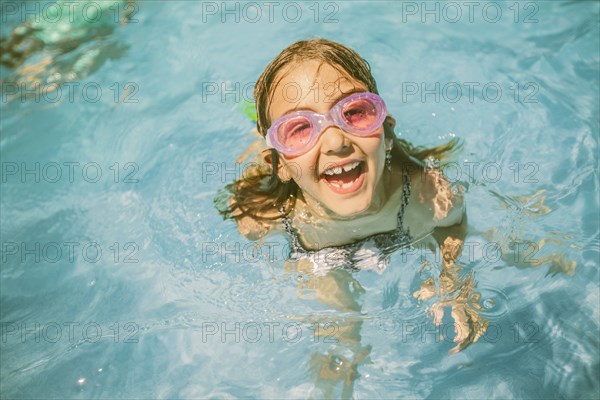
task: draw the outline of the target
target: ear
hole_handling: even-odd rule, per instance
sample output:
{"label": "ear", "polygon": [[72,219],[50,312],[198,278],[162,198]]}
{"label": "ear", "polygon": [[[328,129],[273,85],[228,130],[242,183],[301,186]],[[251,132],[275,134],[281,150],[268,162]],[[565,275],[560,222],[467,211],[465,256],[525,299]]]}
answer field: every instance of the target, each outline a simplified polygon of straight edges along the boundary
{"label": "ear", "polygon": [[263,161],[264,162],[272,167],[273,167],[272,162],[272,153],[271,149],[266,149],[261,152],[261,157]]}
{"label": "ear", "polygon": [[387,115],[385,120],[384,121],[385,141],[385,145],[386,151],[392,150],[391,149],[393,145],[394,130],[396,123],[396,122],[395,118],[391,115]]}
{"label": "ear", "polygon": [[393,139],[389,138],[386,138],[385,141],[385,148],[386,152],[392,151],[391,150],[393,146]]}
{"label": "ear", "polygon": [[384,126],[388,127],[392,130],[395,128],[396,122],[395,118],[390,114],[388,114],[385,119],[384,122]]}
{"label": "ear", "polygon": [[[287,172],[285,161],[280,155],[277,160],[277,174],[279,178],[282,182],[288,182],[290,179],[289,175]],[[266,164],[270,165],[273,170],[274,168],[273,161],[272,149],[266,149],[261,152],[261,157]]]}

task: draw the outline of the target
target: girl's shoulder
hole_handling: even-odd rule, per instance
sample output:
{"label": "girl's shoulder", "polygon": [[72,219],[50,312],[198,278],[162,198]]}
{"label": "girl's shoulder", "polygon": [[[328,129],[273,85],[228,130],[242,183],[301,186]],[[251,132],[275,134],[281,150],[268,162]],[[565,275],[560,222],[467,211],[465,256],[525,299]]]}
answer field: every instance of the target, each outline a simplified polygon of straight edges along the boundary
{"label": "girl's shoulder", "polygon": [[454,189],[439,169],[424,168],[411,172],[411,195],[406,216],[406,222],[414,236],[420,236],[428,233],[437,227],[451,226],[461,222],[464,214],[464,194],[460,185]]}
{"label": "girl's shoulder", "polygon": [[235,217],[239,233],[249,239],[254,241],[262,238],[274,231],[283,229],[281,216],[278,212],[276,215],[268,214],[260,215],[260,219],[247,215],[239,217]]}

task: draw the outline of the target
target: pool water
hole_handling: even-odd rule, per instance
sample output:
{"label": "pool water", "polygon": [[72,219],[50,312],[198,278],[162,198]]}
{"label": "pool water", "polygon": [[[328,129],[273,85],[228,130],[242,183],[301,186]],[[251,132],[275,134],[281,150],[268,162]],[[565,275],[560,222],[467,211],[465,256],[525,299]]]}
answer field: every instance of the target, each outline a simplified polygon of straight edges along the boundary
{"label": "pool water", "polygon": [[[600,3],[593,1],[486,2],[289,2],[270,9],[262,3],[174,2],[116,2],[98,8],[116,17],[94,20],[95,7],[88,10],[89,32],[80,18],[57,37],[50,22],[26,36],[33,50],[14,67],[2,66],[1,192],[0,345],[0,390],[2,398],[295,398],[318,397],[395,398],[599,398],[600,338],[598,147],[600,112]],[[414,294],[429,284],[440,287],[440,253],[420,246],[394,253],[385,272],[335,270],[323,276],[285,262],[287,240],[275,235],[256,245],[240,236],[233,222],[221,219],[212,202],[220,189],[245,171],[234,161],[252,142],[252,122],[242,110],[261,71],[283,48],[297,40],[316,36],[350,45],[370,62],[380,93],[397,120],[396,134],[418,145],[437,145],[456,137],[463,139],[464,149],[444,171],[449,179],[465,186],[469,232],[455,278],[469,286],[467,326],[480,331],[477,341],[457,353],[451,303],[435,296],[418,299]],[[50,19],[49,2],[3,2],[1,35],[5,37],[38,13]],[[445,308],[446,314],[435,324],[432,314]]]}

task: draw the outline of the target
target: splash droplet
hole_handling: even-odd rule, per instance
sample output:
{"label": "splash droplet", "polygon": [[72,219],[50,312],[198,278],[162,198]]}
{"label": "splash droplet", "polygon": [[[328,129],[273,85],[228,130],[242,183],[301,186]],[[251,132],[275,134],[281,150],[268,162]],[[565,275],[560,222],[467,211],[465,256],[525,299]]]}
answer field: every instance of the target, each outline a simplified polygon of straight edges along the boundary
{"label": "splash droplet", "polygon": [[487,309],[493,308],[495,305],[495,303],[493,299],[487,299],[483,301],[483,306]]}

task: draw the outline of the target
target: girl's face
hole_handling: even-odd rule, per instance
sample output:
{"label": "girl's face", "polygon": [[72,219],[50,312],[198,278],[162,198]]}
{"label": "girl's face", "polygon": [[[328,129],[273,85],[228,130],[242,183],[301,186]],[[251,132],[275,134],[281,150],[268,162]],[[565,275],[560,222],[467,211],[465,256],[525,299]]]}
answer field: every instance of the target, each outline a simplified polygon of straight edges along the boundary
{"label": "girl's face", "polygon": [[[327,213],[331,216],[350,216],[363,212],[377,212],[382,205],[385,195],[382,178],[384,169],[386,145],[383,126],[379,126],[372,134],[366,137],[359,137],[349,133],[337,126],[331,126],[322,131],[314,147],[305,153],[294,157],[281,155],[281,169],[277,172],[282,180],[294,179],[302,191],[308,206],[319,214]],[[274,89],[269,110],[270,121],[274,122],[283,115],[299,110],[307,110],[325,114],[340,100],[355,92],[367,92],[367,86],[341,73],[330,65],[312,60],[290,66],[281,72],[279,77],[283,76]],[[387,140],[387,146],[391,146],[391,140]]]}

